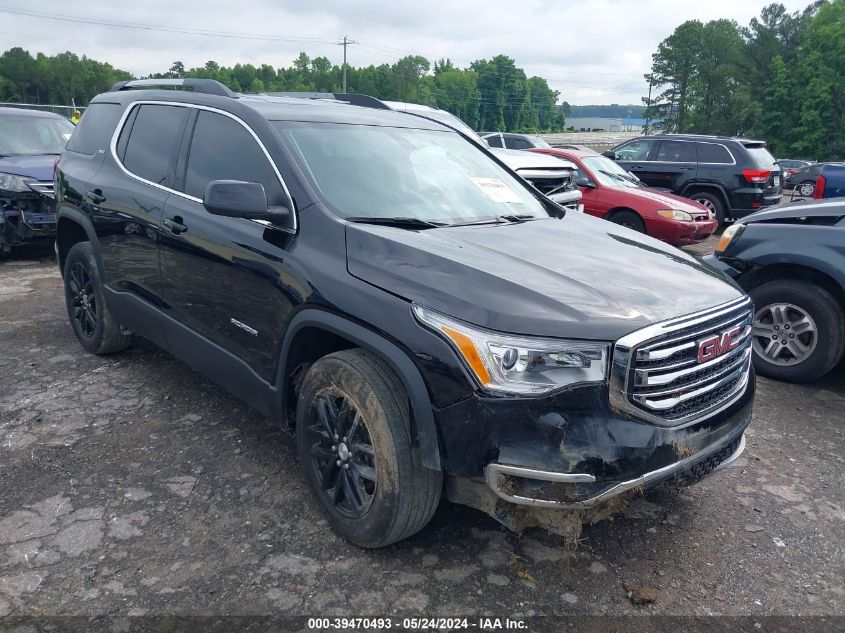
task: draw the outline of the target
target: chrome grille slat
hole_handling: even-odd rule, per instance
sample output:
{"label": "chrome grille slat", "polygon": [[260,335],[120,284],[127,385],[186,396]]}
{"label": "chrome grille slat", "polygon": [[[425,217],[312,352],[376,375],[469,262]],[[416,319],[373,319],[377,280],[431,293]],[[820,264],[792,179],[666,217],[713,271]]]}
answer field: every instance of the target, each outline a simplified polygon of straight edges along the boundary
{"label": "chrome grille slat", "polygon": [[50,198],[54,198],[54,183],[50,181],[41,181],[29,183],[29,187],[35,192]]}
{"label": "chrome grille slat", "polygon": [[747,368],[744,361],[743,366],[716,382],[712,382],[703,387],[672,398],[665,398],[658,400],[647,397],[654,394],[646,394],[645,396],[635,397],[637,400],[655,410],[663,410],[670,409],[681,403],[685,402],[711,390],[728,384],[747,372]]}
{"label": "chrome grille slat", "polygon": [[[714,373],[709,375],[704,378],[687,383],[672,388],[652,391],[642,390],[637,390],[632,393],[634,398],[651,397],[656,397],[678,393],[682,390],[695,388],[705,384],[714,382],[719,378],[745,364],[750,357],[751,349],[747,347],[736,351],[741,351],[741,353],[732,357],[727,357],[733,360],[728,365],[719,369]],[[716,360],[724,361],[726,357],[721,357]]]}
{"label": "chrome grille slat", "polygon": [[[711,414],[731,404],[744,393],[750,375],[752,306],[749,298],[744,298],[698,313],[656,324],[623,337],[614,347],[611,375],[611,404],[635,416],[652,421],[662,426],[677,426]],[[723,334],[737,327],[743,328],[726,339]],[[732,343],[733,349],[722,349],[718,343]],[[713,352],[714,344],[716,357],[707,358],[706,352]]]}
{"label": "chrome grille slat", "polygon": [[[699,363],[696,358],[671,366],[665,366],[656,368],[635,369],[635,386],[663,386],[689,375],[724,362],[732,357],[740,355],[750,347],[744,344],[750,335],[751,327],[746,326],[742,336],[738,341],[738,346],[729,352],[704,363]],[[686,367],[678,371],[666,372],[676,367]]]}
{"label": "chrome grille slat", "polygon": [[661,342],[657,344],[640,348],[648,352],[655,347],[659,348],[665,345],[692,338],[697,338],[713,332],[715,330],[720,330],[727,329],[734,325],[738,324],[747,318],[747,313],[743,313],[706,328],[703,328],[691,333]]}

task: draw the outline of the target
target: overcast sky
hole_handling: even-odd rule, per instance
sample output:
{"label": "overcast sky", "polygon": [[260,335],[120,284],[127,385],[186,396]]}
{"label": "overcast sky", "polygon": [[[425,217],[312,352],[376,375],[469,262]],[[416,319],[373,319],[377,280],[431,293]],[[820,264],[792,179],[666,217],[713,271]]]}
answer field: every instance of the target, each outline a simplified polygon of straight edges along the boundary
{"label": "overcast sky", "polygon": [[[239,62],[287,67],[302,49],[312,57],[323,55],[340,64],[343,49],[333,43],[346,34],[360,43],[349,48],[349,63],[355,65],[390,63],[409,53],[423,54],[431,60],[447,56],[462,68],[474,60],[504,52],[530,75],[541,75],[571,104],[638,103],[648,90],[642,75],[649,70],[651,57],[659,42],[684,20],[730,18],[744,25],[767,3],[761,0],[443,0],[233,0],[226,2],[215,0],[136,0],[130,3],[0,0],[0,8],[84,20],[76,22],[0,12],[0,40],[3,50],[18,45],[30,51],[51,54],[67,50],[124,68],[137,76],[166,70],[175,59],[189,67],[203,65],[209,58],[228,66]],[[214,36],[93,24],[88,21],[109,22],[215,32]],[[789,10],[802,9],[810,0],[782,0]]]}

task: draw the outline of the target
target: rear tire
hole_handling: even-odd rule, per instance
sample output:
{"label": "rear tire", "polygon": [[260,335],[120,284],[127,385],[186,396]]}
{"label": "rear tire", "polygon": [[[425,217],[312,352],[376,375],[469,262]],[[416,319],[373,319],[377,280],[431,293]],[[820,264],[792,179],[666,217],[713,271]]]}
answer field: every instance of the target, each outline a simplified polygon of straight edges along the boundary
{"label": "rear tire", "polygon": [[724,201],[716,194],[705,192],[694,192],[688,196],[693,200],[705,206],[713,212],[720,226],[724,224],[727,218]]}
{"label": "rear tire", "polygon": [[753,330],[754,363],[756,371],[763,376],[789,382],[805,382],[817,379],[835,367],[845,352],[845,314],[835,298],[823,288],[812,283],[792,280],[778,280],[766,283],[749,291],[756,309]]}
{"label": "rear tire", "polygon": [[133,343],[132,333],[125,333],[110,313],[104,297],[102,280],[91,243],[86,241],[73,244],[66,257],[64,268],[64,281],[66,305],[70,322],[79,341],[87,351],[100,355],[123,351]]}
{"label": "rear tire", "polygon": [[798,186],[799,194],[804,197],[812,197],[814,193],[815,189],[815,183],[812,181],[805,181]]}
{"label": "rear tire", "polygon": [[334,529],[352,543],[365,548],[384,547],[413,535],[428,524],[436,509],[442,492],[442,472],[422,467],[418,449],[412,445],[411,426],[408,401],[401,383],[387,366],[373,354],[357,348],[329,354],[313,364],[305,376],[300,389],[296,415],[298,451],[305,477],[322,511]]}
{"label": "rear tire", "polygon": [[612,222],[619,225],[641,233],[646,233],[645,225],[641,217],[636,212],[624,210],[614,212],[608,219]]}

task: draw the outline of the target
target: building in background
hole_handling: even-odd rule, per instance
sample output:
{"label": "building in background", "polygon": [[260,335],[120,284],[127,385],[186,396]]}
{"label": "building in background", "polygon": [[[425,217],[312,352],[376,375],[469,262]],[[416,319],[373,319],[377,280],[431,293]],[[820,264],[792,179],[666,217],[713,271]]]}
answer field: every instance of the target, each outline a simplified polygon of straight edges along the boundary
{"label": "building in background", "polygon": [[634,132],[641,133],[645,123],[645,119],[637,119],[633,118],[629,119],[602,117],[568,117],[566,121],[565,125],[568,130],[579,132]]}

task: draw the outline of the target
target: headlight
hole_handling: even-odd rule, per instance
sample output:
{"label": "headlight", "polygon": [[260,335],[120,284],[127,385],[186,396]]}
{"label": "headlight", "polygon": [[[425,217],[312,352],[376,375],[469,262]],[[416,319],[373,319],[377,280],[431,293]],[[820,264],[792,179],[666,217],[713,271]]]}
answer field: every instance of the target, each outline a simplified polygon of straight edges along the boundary
{"label": "headlight", "polygon": [[28,192],[33,190],[28,185],[28,183],[37,182],[35,179],[12,174],[0,173],[0,190],[15,192]]}
{"label": "headlight", "polygon": [[680,210],[666,209],[656,211],[659,216],[668,219],[679,221],[688,222],[693,222],[693,217],[688,213]]}
{"label": "headlight", "polygon": [[741,223],[735,223],[725,229],[715,249],[716,254],[724,252],[733,241],[738,238],[745,229],[745,225]]}
{"label": "headlight", "polygon": [[459,354],[480,385],[490,391],[528,395],[544,394],[575,383],[600,382],[605,379],[609,344],[604,343],[557,339],[547,339],[509,335],[479,328],[451,318],[421,305],[413,304],[412,310],[418,320],[445,338]]}

